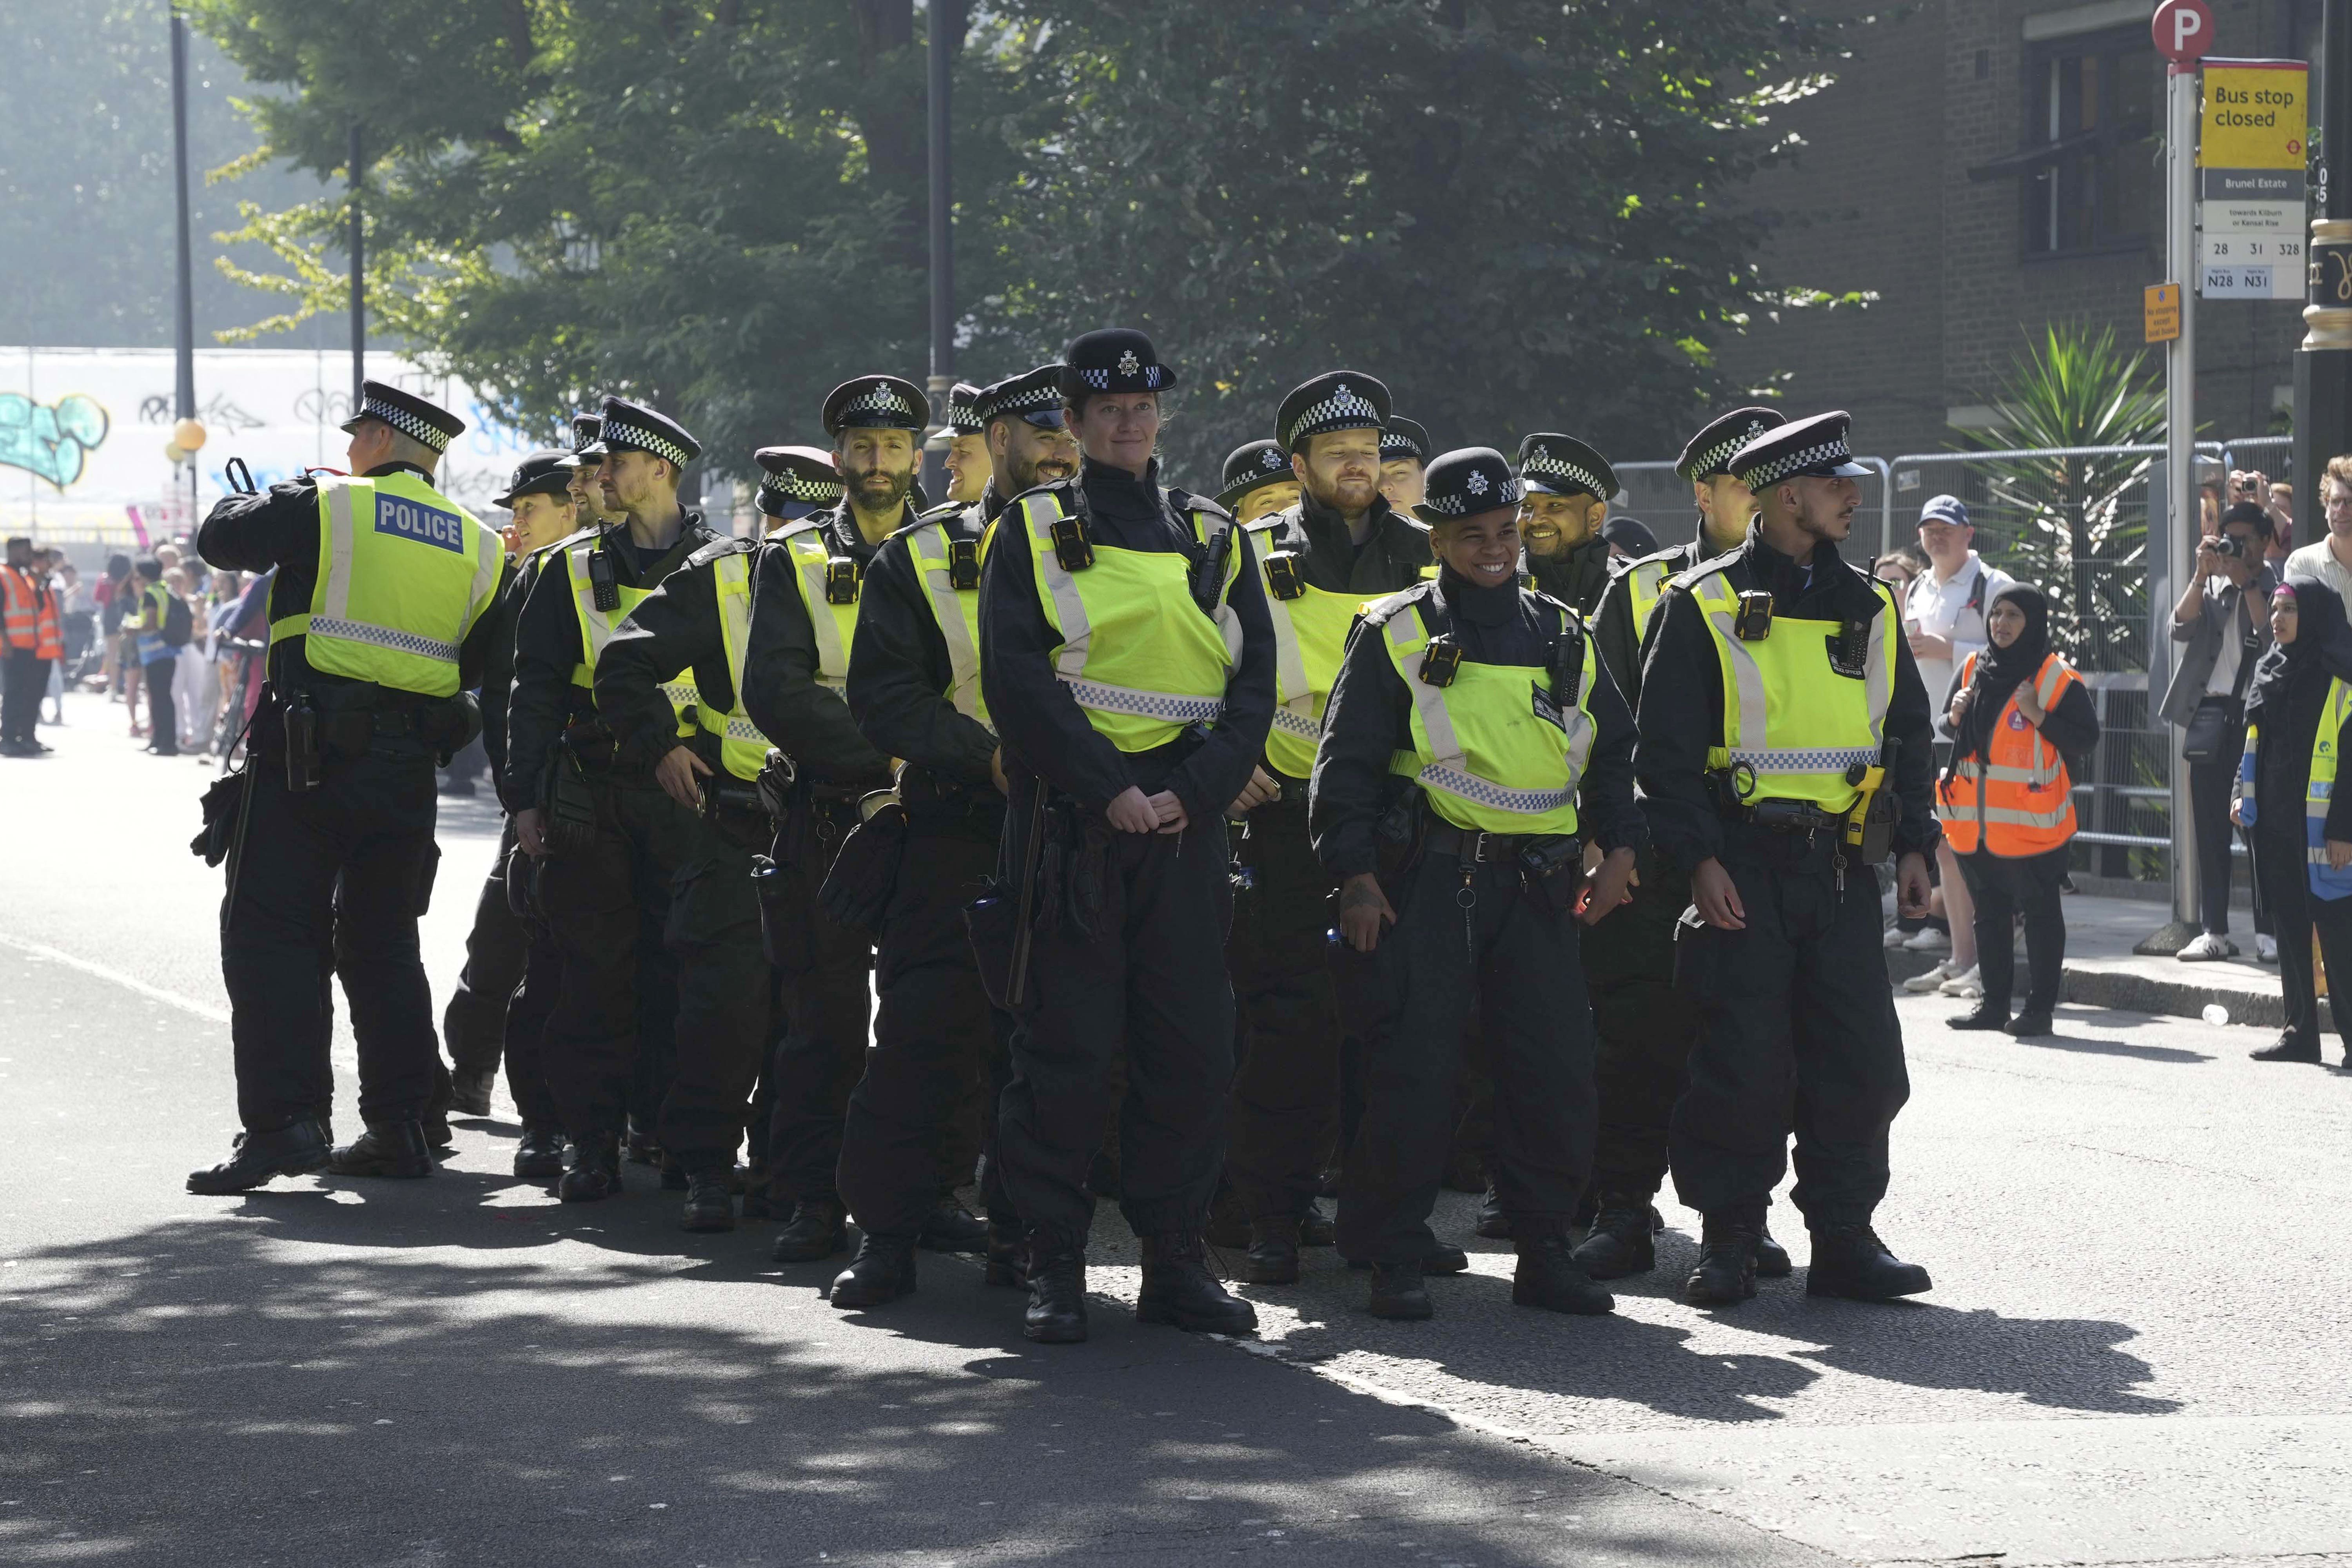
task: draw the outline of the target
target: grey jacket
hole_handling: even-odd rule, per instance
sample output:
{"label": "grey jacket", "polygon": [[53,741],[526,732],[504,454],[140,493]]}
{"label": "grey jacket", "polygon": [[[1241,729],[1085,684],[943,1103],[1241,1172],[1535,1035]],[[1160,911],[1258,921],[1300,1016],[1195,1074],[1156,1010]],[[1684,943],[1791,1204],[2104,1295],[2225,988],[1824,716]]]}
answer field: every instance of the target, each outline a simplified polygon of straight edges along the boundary
{"label": "grey jacket", "polygon": [[2251,628],[2257,645],[2245,653],[2242,669],[2250,678],[2252,663],[2272,642],[2267,612],[2268,600],[2277,585],[2277,576],[2267,563],[2249,584],[2246,594],[2221,576],[2206,579],[2200,616],[2187,625],[2172,625],[2171,641],[2181,646],[2161,707],[2162,716],[2174,726],[2187,726],[2202,699],[2226,637],[2242,637]]}

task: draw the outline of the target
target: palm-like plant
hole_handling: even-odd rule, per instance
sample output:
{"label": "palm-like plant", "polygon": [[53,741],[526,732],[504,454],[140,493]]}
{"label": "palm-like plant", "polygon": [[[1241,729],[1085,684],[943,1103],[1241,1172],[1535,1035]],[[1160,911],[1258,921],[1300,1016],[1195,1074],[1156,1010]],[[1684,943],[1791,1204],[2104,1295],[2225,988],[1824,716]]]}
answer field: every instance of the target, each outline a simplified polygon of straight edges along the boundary
{"label": "palm-like plant", "polygon": [[1986,458],[1974,465],[1989,496],[1978,522],[2004,535],[2013,574],[2040,586],[2050,600],[2052,642],[2081,668],[2107,670],[2143,667],[2147,567],[2146,483],[2157,455],[2083,450],[2147,445],[2162,439],[2166,415],[2164,390],[2139,352],[2125,353],[2111,326],[2094,331],[2082,322],[2050,323],[2041,342],[2029,342],[2012,363],[1988,429],[1965,431],[1966,446],[1982,451],[2043,449],[2032,457]]}

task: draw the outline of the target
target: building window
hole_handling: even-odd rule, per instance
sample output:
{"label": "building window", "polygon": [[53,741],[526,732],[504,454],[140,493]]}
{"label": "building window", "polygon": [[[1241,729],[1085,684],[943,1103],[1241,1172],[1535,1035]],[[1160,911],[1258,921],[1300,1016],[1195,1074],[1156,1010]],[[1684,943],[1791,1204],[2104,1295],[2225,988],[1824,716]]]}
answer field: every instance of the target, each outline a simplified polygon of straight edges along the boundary
{"label": "building window", "polygon": [[2021,170],[2027,255],[2060,257],[2142,244],[2158,181],[2153,132],[2158,65],[2144,28],[2051,40],[2028,48],[2026,167]]}

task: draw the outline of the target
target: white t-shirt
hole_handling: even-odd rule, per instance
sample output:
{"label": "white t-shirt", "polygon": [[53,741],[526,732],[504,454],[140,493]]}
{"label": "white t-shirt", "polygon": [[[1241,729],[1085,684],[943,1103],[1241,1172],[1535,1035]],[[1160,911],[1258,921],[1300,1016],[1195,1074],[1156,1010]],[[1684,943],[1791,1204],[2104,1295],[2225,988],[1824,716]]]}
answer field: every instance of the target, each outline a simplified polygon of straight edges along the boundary
{"label": "white t-shirt", "polygon": [[2352,605],[2352,574],[2336,560],[2324,537],[2318,542],[2294,550],[2289,553],[2279,574],[2282,581],[2295,575],[2315,578],[2332,589],[2348,605]]}
{"label": "white t-shirt", "polygon": [[1989,644],[1983,615],[2000,594],[2014,584],[2014,580],[2000,570],[1986,566],[1976,551],[1969,551],[1966,563],[1948,580],[1939,581],[1932,568],[1913,580],[1906,601],[1905,616],[1920,633],[1951,639],[1954,651],[1951,659],[1920,658],[1916,661],[1936,718],[1936,735],[1948,740],[1950,735],[1944,705],[1955,672],[1971,654],[1982,652]]}

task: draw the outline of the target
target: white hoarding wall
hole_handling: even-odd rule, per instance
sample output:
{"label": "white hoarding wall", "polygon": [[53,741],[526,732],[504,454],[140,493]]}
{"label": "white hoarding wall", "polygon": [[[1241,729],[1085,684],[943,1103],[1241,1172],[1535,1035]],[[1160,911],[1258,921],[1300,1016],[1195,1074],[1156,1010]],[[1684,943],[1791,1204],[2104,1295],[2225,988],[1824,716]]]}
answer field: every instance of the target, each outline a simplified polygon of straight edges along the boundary
{"label": "white hoarding wall", "polygon": [[[174,359],[171,351],[0,347],[0,534],[29,534],[45,543],[101,542],[129,549],[191,530],[187,470],[175,468],[164,452],[172,437]],[[194,467],[194,516],[231,489],[224,469],[229,458],[241,458],[260,488],[315,467],[341,468],[347,438],[337,427],[351,411],[350,355],[322,351],[212,349],[195,354],[197,413],[208,434]],[[520,454],[541,444],[496,424],[467,386],[392,354],[369,354],[366,373],[425,396],[466,418],[469,428],[454,442],[440,471],[441,489],[495,526],[505,519],[492,505]]]}

